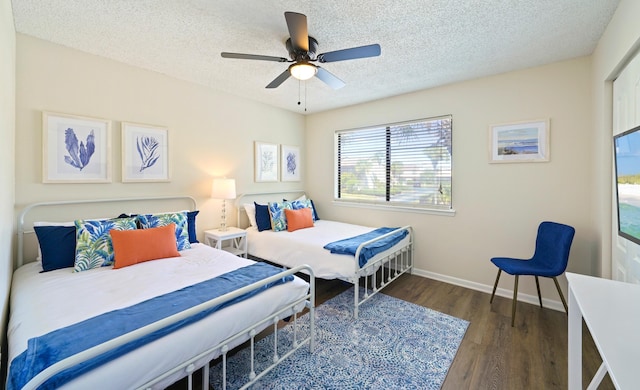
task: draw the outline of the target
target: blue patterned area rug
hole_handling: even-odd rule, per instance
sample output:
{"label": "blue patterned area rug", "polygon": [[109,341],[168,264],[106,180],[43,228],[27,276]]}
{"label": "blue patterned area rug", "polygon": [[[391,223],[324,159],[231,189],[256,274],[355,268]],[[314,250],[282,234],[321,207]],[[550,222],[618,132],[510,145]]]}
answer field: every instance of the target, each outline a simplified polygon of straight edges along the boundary
{"label": "blue patterned area rug", "polygon": [[[361,307],[358,321],[353,319],[353,289],[349,289],[316,308],[316,350],[311,354],[307,346],[301,348],[253,385],[252,389],[440,389],[469,324],[467,321],[379,293]],[[229,358],[227,372],[228,378],[227,389],[236,389],[247,381],[250,364],[250,348],[245,348]],[[273,336],[269,335],[256,343],[256,372],[270,363],[273,356]],[[278,336],[279,352],[286,351],[285,346],[291,345],[293,336],[292,325],[280,329]],[[221,368],[219,364],[211,368],[210,378],[213,389],[221,389]],[[297,320],[305,326],[300,332],[308,332],[308,313]]]}

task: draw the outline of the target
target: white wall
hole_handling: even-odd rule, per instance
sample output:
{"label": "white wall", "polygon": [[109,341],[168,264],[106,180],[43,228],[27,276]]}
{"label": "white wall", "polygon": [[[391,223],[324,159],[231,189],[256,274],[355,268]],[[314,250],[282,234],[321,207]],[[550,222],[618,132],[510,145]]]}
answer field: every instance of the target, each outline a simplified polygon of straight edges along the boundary
{"label": "white wall", "polygon": [[[411,224],[414,228],[416,237],[416,266],[418,273],[485,290],[494,283],[497,270],[488,260],[495,256],[531,257],[533,250],[537,226],[543,220],[552,220],[573,225],[577,231],[571,253],[569,270],[591,275],[599,265],[593,244],[598,240],[593,225],[591,158],[592,143],[590,57],[573,60],[465,82],[309,116],[307,120],[307,192],[320,204],[321,218],[335,218],[374,226]],[[333,187],[333,135],[335,130],[435,116],[453,114],[453,204],[457,214],[453,217],[425,214],[372,210],[332,205]],[[488,159],[488,126],[492,124],[535,119],[550,118],[550,163],[489,164]],[[558,296],[551,280],[542,281],[543,296],[558,301]],[[536,295],[533,278],[522,278],[520,292]],[[500,286],[512,291],[514,278],[502,277]]]}
{"label": "white wall", "polygon": [[[18,208],[33,202],[47,200],[187,194],[197,198],[201,212],[198,218],[199,236],[204,229],[220,226],[220,200],[209,199],[213,176],[226,176],[236,179],[238,193],[280,188],[300,188],[305,183],[253,183],[253,142],[257,140],[280,144],[299,145],[304,154],[304,119],[301,115],[222,93],[200,86],[75,50],[17,33],[16,150],[16,200]],[[112,120],[112,184],[42,184],[42,111],[51,111]],[[171,183],[121,183],[120,125],[122,121],[164,126],[169,129],[169,144],[172,166]],[[235,211],[228,208],[228,225],[235,225]]]}
{"label": "white wall", "polygon": [[0,321],[2,332],[0,336],[0,343],[4,344],[5,334],[5,325],[7,317],[9,291],[12,269],[12,260],[14,207],[15,164],[14,159],[15,109],[15,61],[16,41],[11,2],[10,0],[0,0],[0,59],[0,116],[0,157],[0,189],[0,218],[1,222],[0,227]]}

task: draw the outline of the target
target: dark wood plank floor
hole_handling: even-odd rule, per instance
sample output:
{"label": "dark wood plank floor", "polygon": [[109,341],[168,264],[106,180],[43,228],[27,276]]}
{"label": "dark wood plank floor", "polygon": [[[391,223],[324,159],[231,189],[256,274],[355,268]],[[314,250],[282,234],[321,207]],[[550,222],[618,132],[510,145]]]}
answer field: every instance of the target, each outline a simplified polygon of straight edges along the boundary
{"label": "dark wood plank floor", "polygon": [[[511,327],[511,299],[495,297],[493,304],[489,303],[490,295],[485,293],[413,275],[404,275],[383,290],[385,294],[467,320],[470,324],[442,388],[444,390],[477,389],[567,389],[567,317],[565,313],[525,303],[518,302],[515,327]],[[601,360],[587,329],[583,326],[583,386],[587,385],[599,367]],[[316,301],[318,305],[347,289],[351,286],[341,281],[317,280]],[[615,389],[607,374],[599,389]],[[185,380],[172,385],[171,389],[184,388]]]}

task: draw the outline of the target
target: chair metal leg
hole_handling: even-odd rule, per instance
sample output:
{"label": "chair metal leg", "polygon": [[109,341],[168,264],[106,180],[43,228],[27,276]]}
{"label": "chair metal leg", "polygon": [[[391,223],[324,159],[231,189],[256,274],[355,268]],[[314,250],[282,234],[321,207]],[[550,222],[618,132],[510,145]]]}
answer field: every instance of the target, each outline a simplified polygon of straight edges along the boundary
{"label": "chair metal leg", "polygon": [[494,284],[493,291],[491,296],[490,303],[491,304],[494,298],[495,293],[497,288],[498,283],[502,270],[500,269],[498,269],[498,273]]}
{"label": "chair metal leg", "polygon": [[537,290],[538,295],[539,299],[539,303],[541,308],[543,307],[541,295],[540,289],[538,276],[537,275],[533,275],[535,276],[535,279]]}
{"label": "chair metal leg", "polygon": [[566,312],[568,315],[568,307],[562,292],[556,277],[553,277],[553,279],[555,283],[557,289]]}
{"label": "chair metal leg", "polygon": [[512,321],[511,326],[514,327],[516,310],[517,295],[518,287],[518,280],[519,276],[515,274],[514,291],[512,305]]}

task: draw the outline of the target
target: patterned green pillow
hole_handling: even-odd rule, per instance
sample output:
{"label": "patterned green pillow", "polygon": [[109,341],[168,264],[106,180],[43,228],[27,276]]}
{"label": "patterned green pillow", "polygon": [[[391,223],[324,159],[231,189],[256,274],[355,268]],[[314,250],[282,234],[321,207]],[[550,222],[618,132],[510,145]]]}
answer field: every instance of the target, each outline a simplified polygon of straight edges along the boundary
{"label": "patterned green pillow", "polygon": [[78,220],[74,221],[76,229],[76,250],[74,268],[74,272],[78,272],[101,267],[113,265],[114,253],[110,234],[109,230],[131,230],[136,229],[136,218],[117,218],[119,219],[97,220]]}
{"label": "patterned green pillow", "polygon": [[172,223],[176,224],[176,230],[177,250],[182,250],[191,248],[189,240],[187,220],[187,212],[178,212],[176,213],[141,214],[137,217],[140,224],[143,229],[148,228],[159,227],[168,225]]}
{"label": "patterned green pillow", "polygon": [[313,202],[309,199],[305,199],[301,200],[299,199],[290,202],[294,211],[303,208],[310,208],[312,212],[313,220],[316,221],[317,219],[317,214],[314,209]]}
{"label": "patterned green pillow", "polygon": [[282,202],[271,202],[268,204],[269,212],[271,219],[271,225],[273,230],[277,232],[280,231],[287,230],[286,216],[283,210],[288,209],[293,210],[292,203],[287,201]]}

